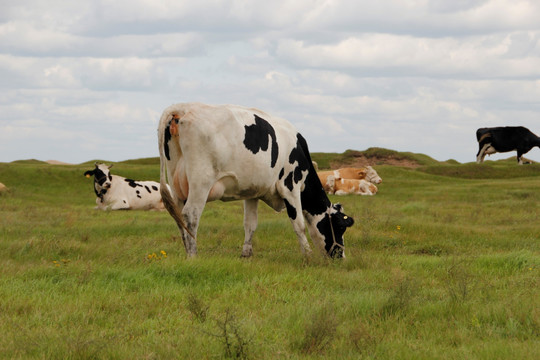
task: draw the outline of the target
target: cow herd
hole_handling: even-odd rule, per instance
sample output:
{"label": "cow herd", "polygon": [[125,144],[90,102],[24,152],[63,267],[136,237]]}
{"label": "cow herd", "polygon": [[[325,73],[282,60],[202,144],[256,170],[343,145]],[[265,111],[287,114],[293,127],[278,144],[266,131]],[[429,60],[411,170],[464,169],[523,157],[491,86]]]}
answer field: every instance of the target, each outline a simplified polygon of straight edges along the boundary
{"label": "cow herd", "polygon": [[[307,255],[312,252],[306,236],[307,229],[313,243],[322,253],[334,258],[345,258],[344,233],[355,221],[343,211],[341,204],[332,204],[327,194],[338,195],[356,194],[363,195],[375,195],[382,180],[373,167],[355,168],[350,167],[327,171],[317,171],[311,158],[306,141],[288,121],[256,109],[232,105],[215,106],[198,103],[180,103],[166,108],[162,114],[158,128],[158,144],[160,156],[160,182],[131,180],[110,173],[110,166],[96,163],[95,168],[84,173],[87,177],[94,176],[97,209],[108,210],[134,209],[167,210],[178,226],[188,256],[195,256],[197,252],[197,232],[201,215],[207,202],[217,200],[227,201],[244,200],[244,227],[245,233],[242,257],[249,257],[253,254],[252,241],[258,218],[257,211],[259,200],[277,211],[286,210],[303,253]],[[522,164],[522,155],[535,146],[540,146],[540,139],[524,127],[478,128],[477,137],[479,145],[477,161],[481,163],[487,154],[517,150],[518,163]]]}

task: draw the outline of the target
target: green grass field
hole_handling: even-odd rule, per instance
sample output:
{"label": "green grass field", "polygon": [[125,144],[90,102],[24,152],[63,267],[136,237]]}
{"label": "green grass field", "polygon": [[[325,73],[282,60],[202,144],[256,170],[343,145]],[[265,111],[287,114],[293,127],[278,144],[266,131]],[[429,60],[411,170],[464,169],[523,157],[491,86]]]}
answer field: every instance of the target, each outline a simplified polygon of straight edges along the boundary
{"label": "green grass field", "polygon": [[[540,299],[539,282],[540,248],[540,165],[518,166],[512,160],[478,164],[438,163],[422,155],[420,168],[412,169],[386,165],[374,166],[384,181],[375,197],[331,197],[332,202],[340,202],[357,223],[345,233],[346,259],[334,262],[316,254],[309,261],[303,258],[286,213],[276,213],[261,203],[259,210],[259,225],[254,242],[254,256],[248,260],[240,258],[243,240],[242,202],[207,204],[199,230],[198,258],[187,260],[175,223],[166,212],[121,211],[109,212],[96,211],[92,180],[82,175],[93,163],[66,166],[50,165],[35,161],[0,163],[0,179],[10,190],[0,194],[0,251],[3,257],[0,285],[0,357],[7,359],[223,359],[535,359],[540,357]],[[159,166],[155,159],[116,163],[112,173],[137,179],[158,180]],[[315,154],[319,163],[329,164],[331,155]]]}

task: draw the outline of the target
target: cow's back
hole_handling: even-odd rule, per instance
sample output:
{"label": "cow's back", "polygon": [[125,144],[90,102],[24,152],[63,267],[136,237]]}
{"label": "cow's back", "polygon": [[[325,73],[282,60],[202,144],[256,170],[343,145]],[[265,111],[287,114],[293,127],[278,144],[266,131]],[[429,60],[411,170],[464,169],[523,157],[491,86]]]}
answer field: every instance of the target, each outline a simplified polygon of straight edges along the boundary
{"label": "cow's back", "polygon": [[356,179],[360,180],[361,179],[365,179],[366,175],[366,168],[354,168],[351,167],[347,168],[341,168],[338,170],[340,178],[347,179]]}

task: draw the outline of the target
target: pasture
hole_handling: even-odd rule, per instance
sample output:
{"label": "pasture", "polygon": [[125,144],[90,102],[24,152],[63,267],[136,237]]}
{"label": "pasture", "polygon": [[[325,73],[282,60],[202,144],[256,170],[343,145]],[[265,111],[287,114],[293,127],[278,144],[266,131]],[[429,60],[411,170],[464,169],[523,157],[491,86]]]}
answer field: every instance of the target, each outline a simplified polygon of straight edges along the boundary
{"label": "pasture", "polygon": [[[203,213],[198,238],[199,257],[187,261],[177,227],[167,212],[120,211],[96,211],[92,180],[82,176],[94,163],[64,166],[31,161],[0,163],[0,179],[10,190],[0,194],[0,252],[3,258],[0,280],[0,358],[15,359],[211,359],[215,358],[272,359],[531,359],[540,357],[540,299],[539,282],[540,248],[540,165],[517,166],[513,160],[477,164],[428,162],[415,169],[388,165],[374,166],[383,179],[376,197],[330,196],[332,202],[340,202],[357,223],[345,233],[346,259],[332,262],[315,252],[311,259],[304,259],[286,213],[276,213],[262,203],[259,207],[259,224],[254,240],[254,257],[247,259],[240,258],[243,241],[243,202],[210,202]],[[156,158],[115,163],[112,173],[135,179],[158,180],[160,167]],[[328,155],[319,154],[314,160],[329,162]]]}

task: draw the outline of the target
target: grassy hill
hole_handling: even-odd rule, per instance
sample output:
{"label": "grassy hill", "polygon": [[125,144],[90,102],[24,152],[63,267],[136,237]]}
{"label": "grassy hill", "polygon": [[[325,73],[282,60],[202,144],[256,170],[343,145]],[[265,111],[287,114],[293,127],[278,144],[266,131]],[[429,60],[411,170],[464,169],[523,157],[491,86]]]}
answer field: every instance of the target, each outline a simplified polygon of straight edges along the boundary
{"label": "grassy hill", "polygon": [[[356,359],[535,359],[540,351],[539,275],[540,263],[540,191],[537,165],[523,166],[503,161],[475,164],[439,163],[424,155],[377,150],[365,153],[350,151],[340,154],[314,154],[314,159],[325,166],[355,163],[363,157],[380,161],[375,167],[383,179],[376,197],[330,196],[332,202],[340,202],[356,223],[345,234],[346,260],[333,262],[317,254],[310,259],[303,259],[288,217],[260,204],[253,259],[240,259],[243,238],[243,203],[208,203],[201,219],[198,237],[199,257],[187,261],[177,227],[166,212],[121,211],[111,212],[96,211],[92,181],[82,175],[94,162],[75,165],[52,165],[35,161],[0,163],[0,179],[10,190],[0,194],[0,252],[3,256],[0,277],[0,357],[12,359],[51,358],[125,358]],[[158,158],[114,162],[113,173],[137,179],[159,179]],[[418,163],[414,166],[388,165],[381,161],[383,152],[389,158]]]}

